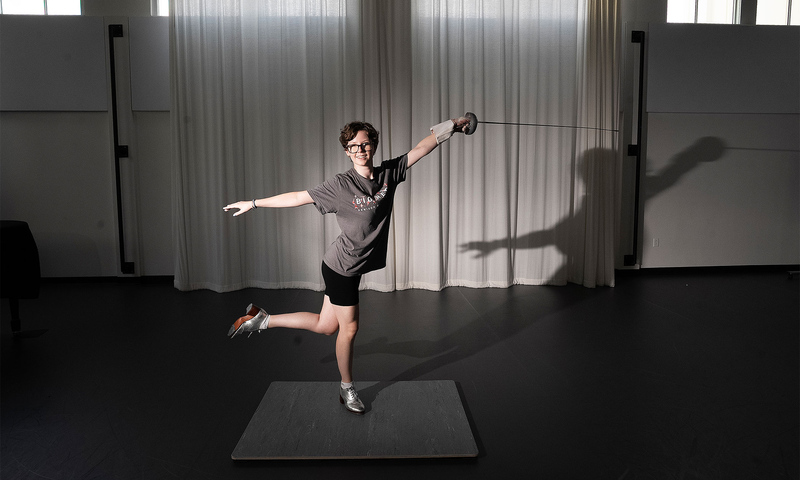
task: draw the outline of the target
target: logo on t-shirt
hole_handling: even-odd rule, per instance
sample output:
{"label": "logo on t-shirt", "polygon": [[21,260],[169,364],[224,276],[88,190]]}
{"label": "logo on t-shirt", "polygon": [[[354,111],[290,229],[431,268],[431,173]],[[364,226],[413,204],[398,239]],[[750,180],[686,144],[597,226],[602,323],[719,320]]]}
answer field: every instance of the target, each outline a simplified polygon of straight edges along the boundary
{"label": "logo on t-shirt", "polygon": [[376,208],[380,202],[388,193],[388,184],[384,183],[384,184],[380,191],[373,196],[354,196],[353,202],[354,208],[358,211],[367,211]]}

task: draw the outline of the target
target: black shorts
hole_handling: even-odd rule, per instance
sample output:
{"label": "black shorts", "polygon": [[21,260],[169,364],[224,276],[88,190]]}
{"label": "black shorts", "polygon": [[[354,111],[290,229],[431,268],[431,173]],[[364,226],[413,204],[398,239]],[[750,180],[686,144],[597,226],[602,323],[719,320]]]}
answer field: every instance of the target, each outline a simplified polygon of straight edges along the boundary
{"label": "black shorts", "polygon": [[359,288],[361,275],[350,277],[343,276],[334,271],[322,261],[322,273],[325,284],[325,293],[330,299],[332,304],[340,306],[351,306],[358,305],[359,301]]}

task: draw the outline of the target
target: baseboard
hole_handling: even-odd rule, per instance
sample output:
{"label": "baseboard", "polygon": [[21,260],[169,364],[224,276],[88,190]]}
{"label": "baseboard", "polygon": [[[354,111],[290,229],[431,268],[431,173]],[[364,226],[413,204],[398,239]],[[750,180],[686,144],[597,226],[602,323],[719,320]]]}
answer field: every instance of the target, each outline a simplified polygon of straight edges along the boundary
{"label": "baseboard", "polygon": [[44,277],[41,279],[42,283],[50,284],[69,283],[116,283],[147,284],[170,284],[174,283],[174,276],[170,275],[155,275],[151,276],[129,276],[121,277],[103,276],[81,277]]}

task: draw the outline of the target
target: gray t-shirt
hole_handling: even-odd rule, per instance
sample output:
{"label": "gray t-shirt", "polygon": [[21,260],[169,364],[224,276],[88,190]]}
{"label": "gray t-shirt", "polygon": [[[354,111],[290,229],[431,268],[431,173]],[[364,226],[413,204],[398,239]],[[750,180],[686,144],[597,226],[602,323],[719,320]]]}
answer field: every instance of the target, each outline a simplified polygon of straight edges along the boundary
{"label": "gray t-shirt", "polygon": [[367,179],[358,174],[354,168],[340,174],[308,191],[321,214],[334,213],[342,233],[328,248],[323,258],[324,262],[334,271],[344,276],[356,276],[385,267],[389,227],[395,192],[398,184],[405,180],[407,165],[407,154],[391,160],[383,161],[380,166],[374,168],[373,180]]}

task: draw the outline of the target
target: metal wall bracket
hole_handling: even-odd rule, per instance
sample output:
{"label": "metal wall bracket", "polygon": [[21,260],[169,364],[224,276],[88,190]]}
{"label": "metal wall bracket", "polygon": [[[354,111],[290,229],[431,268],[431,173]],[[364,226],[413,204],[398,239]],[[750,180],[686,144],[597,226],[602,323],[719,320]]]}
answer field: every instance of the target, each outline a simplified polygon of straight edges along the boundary
{"label": "metal wall bracket", "polygon": [[643,91],[644,83],[645,36],[645,31],[631,31],[631,42],[639,44],[639,64],[637,120],[637,139],[635,145],[628,145],[628,156],[636,156],[635,179],[634,204],[633,241],[633,253],[624,256],[624,266],[630,266],[637,265],[639,261],[638,257],[639,247],[639,209],[640,187],[640,177],[642,149],[641,150],[642,141],[643,109],[644,95]]}
{"label": "metal wall bracket", "polygon": [[123,25],[119,24],[112,24],[108,26],[109,38],[109,60],[111,92],[113,135],[115,162],[116,190],[118,229],[121,269],[122,274],[131,274],[135,273],[135,267],[134,262],[126,261],[125,252],[123,219],[121,185],[120,158],[127,158],[129,154],[127,145],[119,145],[119,136],[117,102],[115,58],[114,39],[124,37]]}

